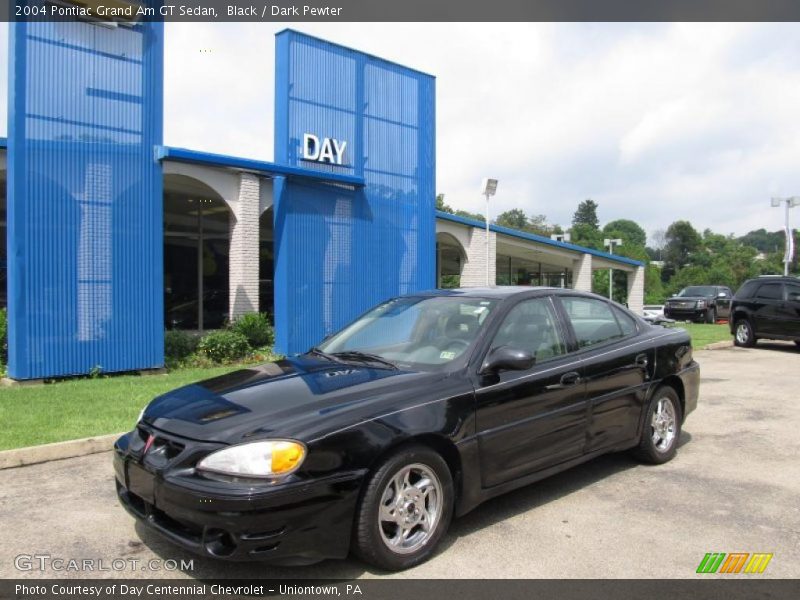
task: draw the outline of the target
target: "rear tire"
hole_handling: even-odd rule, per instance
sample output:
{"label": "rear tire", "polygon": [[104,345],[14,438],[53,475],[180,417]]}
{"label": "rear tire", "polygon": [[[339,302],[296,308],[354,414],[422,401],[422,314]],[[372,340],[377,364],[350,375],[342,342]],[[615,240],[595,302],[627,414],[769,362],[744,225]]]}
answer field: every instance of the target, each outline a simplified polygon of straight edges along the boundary
{"label": "rear tire", "polygon": [[357,510],[353,538],[353,551],[362,560],[381,569],[395,571],[409,568],[425,561],[433,554],[438,543],[447,530],[452,519],[454,494],[452,476],[448,466],[441,456],[426,446],[415,445],[402,447],[385,459],[369,477]]}
{"label": "rear tire", "polygon": [[676,391],[671,386],[662,386],[654,393],[647,410],[644,424],[639,445],[633,451],[634,456],[643,462],[654,464],[662,464],[667,462],[675,456],[681,431],[682,416],[680,400]]}
{"label": "rear tire", "polygon": [[757,341],[751,324],[749,320],[745,318],[740,318],[735,322],[734,333],[734,345],[742,347],[753,347]]}

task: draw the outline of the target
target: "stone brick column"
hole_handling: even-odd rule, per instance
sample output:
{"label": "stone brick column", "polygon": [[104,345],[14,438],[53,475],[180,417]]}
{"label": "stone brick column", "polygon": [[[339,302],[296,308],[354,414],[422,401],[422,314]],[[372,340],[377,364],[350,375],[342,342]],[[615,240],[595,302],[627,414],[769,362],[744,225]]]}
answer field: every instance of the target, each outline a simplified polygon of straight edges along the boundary
{"label": "stone brick column", "polygon": [[592,292],[592,254],[585,254],[575,261],[575,267],[572,274],[572,288],[584,292]]}
{"label": "stone brick column", "polygon": [[643,314],[644,298],[644,291],[645,271],[644,267],[638,266],[634,272],[627,272],[628,308],[633,312],[639,315]]}
{"label": "stone brick column", "polygon": [[573,275],[573,289],[589,292],[592,291],[592,254],[583,254],[581,258],[575,261],[575,265]]}
{"label": "stone brick column", "polygon": [[[460,282],[460,287],[486,287],[486,251],[485,247],[486,233],[485,229],[471,228],[470,243],[465,249],[467,259],[463,267]],[[496,233],[489,231],[489,286],[496,286]]]}
{"label": "stone brick column", "polygon": [[229,283],[229,319],[233,321],[237,317],[249,312],[257,312],[259,308],[259,253],[260,179],[255,175],[243,172],[240,176],[238,199],[236,203],[232,203],[232,212],[230,216]]}

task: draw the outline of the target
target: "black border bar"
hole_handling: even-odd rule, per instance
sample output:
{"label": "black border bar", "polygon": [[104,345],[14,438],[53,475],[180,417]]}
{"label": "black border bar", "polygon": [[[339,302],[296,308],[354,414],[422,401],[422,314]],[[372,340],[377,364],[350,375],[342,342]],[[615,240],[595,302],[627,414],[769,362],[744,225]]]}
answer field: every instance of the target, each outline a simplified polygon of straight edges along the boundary
{"label": "black border bar", "polygon": [[[318,600],[376,600],[391,599],[438,600],[453,598],[460,600],[672,600],[683,598],[710,600],[796,600],[800,595],[800,580],[765,579],[751,575],[711,576],[694,579],[670,580],[657,579],[647,580],[547,580],[435,579],[431,580],[386,578],[350,580],[215,580],[171,579],[167,580],[93,579],[0,579],[0,598],[20,600],[85,600],[93,598],[104,600],[224,600],[266,598],[304,598]],[[140,594],[131,593],[131,589],[141,590]]]}
{"label": "black border bar", "polygon": [[[99,15],[97,6],[116,7],[126,4],[155,8],[153,15],[138,15],[138,19],[152,21],[199,22],[518,22],[675,22],[715,22],[722,21],[745,22],[765,22],[800,21],[800,2],[796,0],[300,0],[294,1],[276,0],[109,0],[105,3],[101,0],[0,0],[0,6],[7,5],[7,11],[0,7],[0,18],[6,21],[69,21],[84,18],[123,23],[134,16]],[[75,15],[79,6],[84,8],[83,16]]]}

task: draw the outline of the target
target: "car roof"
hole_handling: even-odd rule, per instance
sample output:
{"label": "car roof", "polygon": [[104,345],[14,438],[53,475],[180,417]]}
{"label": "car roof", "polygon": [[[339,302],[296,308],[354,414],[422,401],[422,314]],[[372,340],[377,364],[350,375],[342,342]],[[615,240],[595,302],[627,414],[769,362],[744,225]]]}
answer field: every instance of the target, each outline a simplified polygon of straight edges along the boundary
{"label": "car roof", "polygon": [[590,296],[595,295],[568,288],[563,288],[539,286],[496,286],[492,287],[461,288],[429,290],[413,294],[408,294],[411,296],[450,296],[505,299],[513,296],[535,292],[543,292],[559,294],[574,294]]}

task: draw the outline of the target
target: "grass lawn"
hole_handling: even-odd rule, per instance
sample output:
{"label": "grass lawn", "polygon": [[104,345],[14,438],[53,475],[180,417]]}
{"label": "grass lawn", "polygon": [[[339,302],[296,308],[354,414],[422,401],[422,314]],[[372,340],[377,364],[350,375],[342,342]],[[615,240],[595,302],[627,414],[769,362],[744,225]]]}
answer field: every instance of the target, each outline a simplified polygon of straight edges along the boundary
{"label": "grass lawn", "polygon": [[155,396],[183,385],[236,370],[241,367],[230,366],[205,369],[179,369],[164,375],[122,375],[92,379],[86,378],[66,380],[50,384],[4,388],[0,388],[0,450],[36,445],[126,431],[132,428],[141,409]]}
{"label": "grass lawn", "polygon": [[680,323],[674,323],[673,327],[686,329],[692,337],[692,345],[694,349],[700,349],[709,344],[721,341],[729,341],[733,339],[727,324],[710,324]]}

